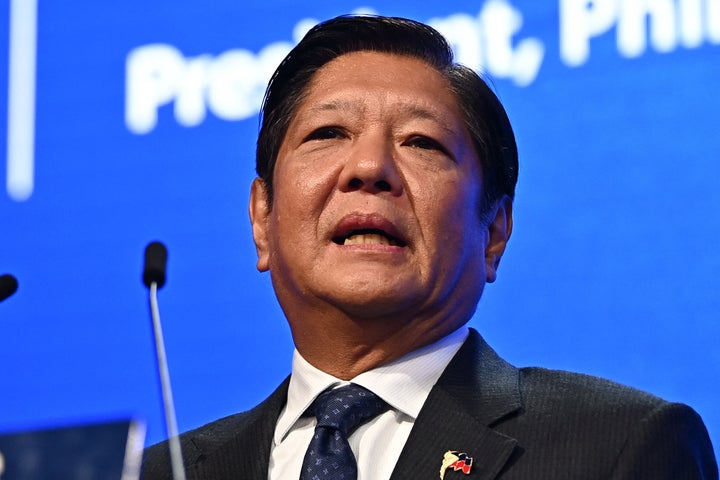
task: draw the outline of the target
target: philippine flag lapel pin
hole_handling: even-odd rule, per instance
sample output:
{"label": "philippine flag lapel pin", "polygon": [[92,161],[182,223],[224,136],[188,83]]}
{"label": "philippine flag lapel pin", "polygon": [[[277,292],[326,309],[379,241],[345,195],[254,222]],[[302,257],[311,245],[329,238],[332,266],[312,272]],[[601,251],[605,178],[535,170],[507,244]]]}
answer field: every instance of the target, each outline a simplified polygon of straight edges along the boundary
{"label": "philippine flag lapel pin", "polygon": [[448,469],[452,469],[455,471],[461,470],[465,475],[469,475],[472,465],[473,459],[467,455],[468,454],[449,450],[444,454],[440,471],[440,479],[444,480],[445,473]]}

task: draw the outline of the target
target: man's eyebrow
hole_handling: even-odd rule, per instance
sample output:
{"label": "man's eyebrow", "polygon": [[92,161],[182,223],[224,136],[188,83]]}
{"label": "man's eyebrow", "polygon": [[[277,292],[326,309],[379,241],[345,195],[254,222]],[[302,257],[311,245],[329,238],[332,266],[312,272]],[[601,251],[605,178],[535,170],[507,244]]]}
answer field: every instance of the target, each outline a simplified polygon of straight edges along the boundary
{"label": "man's eyebrow", "polygon": [[398,110],[412,118],[419,118],[433,121],[443,128],[451,132],[454,131],[445,120],[445,116],[435,109],[425,107],[425,106],[413,103],[402,103]]}
{"label": "man's eyebrow", "polygon": [[[426,107],[419,104],[408,102],[403,102],[398,106],[393,108],[393,110],[400,113],[400,115],[408,118],[430,120],[434,122],[443,129],[450,133],[456,133],[456,129],[451,128],[450,124],[438,110]],[[334,99],[310,106],[308,109],[310,113],[315,113],[327,111],[350,111],[359,113],[363,113],[366,109],[365,103],[360,103],[343,99]]]}
{"label": "man's eyebrow", "polygon": [[361,104],[342,99],[334,99],[310,106],[308,109],[310,112],[333,111],[343,110],[348,111],[354,110],[355,111],[364,111],[365,107]]}

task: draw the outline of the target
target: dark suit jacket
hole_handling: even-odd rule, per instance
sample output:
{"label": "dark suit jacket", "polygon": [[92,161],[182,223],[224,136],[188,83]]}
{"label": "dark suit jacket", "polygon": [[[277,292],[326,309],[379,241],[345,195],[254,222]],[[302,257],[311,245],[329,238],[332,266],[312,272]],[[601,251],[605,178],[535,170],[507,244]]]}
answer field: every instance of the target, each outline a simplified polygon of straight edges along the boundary
{"label": "dark suit jacket", "polygon": [[[438,479],[444,452],[451,450],[465,452],[474,459],[469,475],[449,469],[444,479],[484,480],[643,479],[719,479],[712,447],[702,420],[691,408],[681,404],[670,403],[646,393],[595,377],[536,368],[517,369],[500,358],[472,329],[469,337],[431,391],[418,417],[390,480]],[[267,399],[250,411],[224,418],[182,435],[181,440],[188,479],[266,480],[271,444],[276,421],[286,400],[288,379]],[[146,449],[142,475],[143,480],[171,479],[167,444],[162,443]]]}

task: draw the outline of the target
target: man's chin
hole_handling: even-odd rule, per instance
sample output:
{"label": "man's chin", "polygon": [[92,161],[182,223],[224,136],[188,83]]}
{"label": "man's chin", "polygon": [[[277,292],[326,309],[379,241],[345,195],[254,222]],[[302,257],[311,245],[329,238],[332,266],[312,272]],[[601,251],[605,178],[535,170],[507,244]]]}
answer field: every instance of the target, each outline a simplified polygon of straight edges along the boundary
{"label": "man's chin", "polygon": [[351,318],[360,320],[383,319],[398,320],[409,312],[417,300],[418,295],[407,295],[411,290],[398,286],[381,288],[366,286],[362,287],[354,286],[348,286],[344,291],[338,288],[328,300],[332,304]]}

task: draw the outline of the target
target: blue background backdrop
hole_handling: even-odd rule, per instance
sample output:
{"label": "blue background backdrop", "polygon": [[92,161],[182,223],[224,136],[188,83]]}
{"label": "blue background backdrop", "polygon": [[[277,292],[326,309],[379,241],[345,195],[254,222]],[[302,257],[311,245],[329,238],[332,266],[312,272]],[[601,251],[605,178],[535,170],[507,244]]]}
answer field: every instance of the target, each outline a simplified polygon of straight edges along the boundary
{"label": "blue background backdrop", "polygon": [[[0,189],[0,273],[11,272],[20,280],[20,290],[0,306],[0,431],[135,415],[148,421],[148,444],[163,439],[164,431],[145,289],[140,281],[144,245],[159,238],[169,247],[168,283],[159,296],[181,431],[250,407],[264,398],[289,373],[292,345],[288,329],[271,290],[269,276],[257,273],[247,214],[248,189],[253,176],[258,92],[242,82],[265,83],[269,64],[231,63],[238,78],[224,97],[222,87],[194,88],[192,81],[208,82],[223,53],[240,48],[256,56],[271,43],[289,49],[295,27],[361,8],[443,24],[467,60],[486,68],[514,123],[521,156],[514,234],[496,282],[487,289],[472,323],[506,359],[518,365],[539,365],[605,376],[693,406],[703,415],[716,445],[720,442],[720,349],[718,276],[720,272],[719,156],[720,13],[711,9],[712,0],[696,2],[704,8],[699,24],[675,6],[632,27],[625,0],[600,0],[613,15],[596,18],[580,1],[536,2],[529,0],[451,0],[429,4],[392,0],[369,5],[337,0],[332,7],[274,0],[257,7],[230,0],[172,0],[109,2],[40,0],[38,11],[37,92],[34,191],[23,201]],[[204,54],[205,68],[198,77],[181,69],[171,76],[153,56],[143,84],[130,85],[131,54],[153,44],[172,46],[186,66]],[[130,104],[158,112],[157,123],[141,133],[125,116]],[[0,92],[8,91],[9,36],[0,35]],[[162,83],[175,92],[157,109],[140,97]],[[7,148],[7,94],[0,97],[0,153]],[[569,58],[562,49],[582,45],[583,28],[588,38],[588,56]],[[617,37],[620,30],[638,33],[646,46],[633,54],[630,39]],[[189,121],[177,116],[180,90],[188,103]],[[510,44],[488,26],[513,26]],[[0,10],[0,32],[9,31],[9,7]],[[498,21],[483,23],[483,14],[496,13]],[[250,101],[236,100],[251,91]]]}

